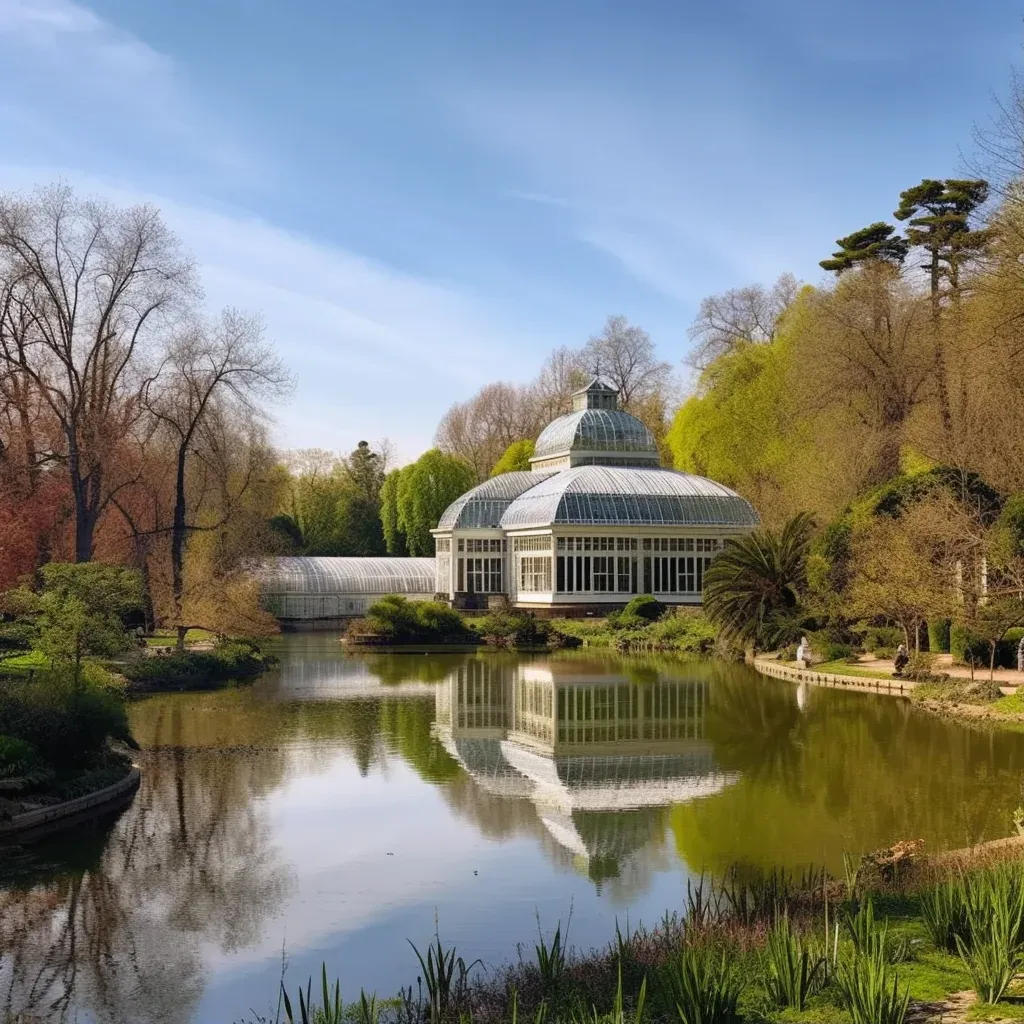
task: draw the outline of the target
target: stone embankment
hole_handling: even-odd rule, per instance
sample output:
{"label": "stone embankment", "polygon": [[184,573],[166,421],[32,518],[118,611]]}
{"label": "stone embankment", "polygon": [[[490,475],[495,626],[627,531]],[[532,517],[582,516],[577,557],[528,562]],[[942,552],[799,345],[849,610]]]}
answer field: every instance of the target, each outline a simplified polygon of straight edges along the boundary
{"label": "stone embankment", "polygon": [[139,768],[133,765],[129,773],[123,779],[104,788],[71,800],[20,813],[5,821],[0,821],[0,841],[15,837],[19,839],[30,834],[35,835],[57,829],[80,819],[95,816],[114,809],[123,803],[128,803],[140,784],[141,774]]}
{"label": "stone embankment", "polygon": [[816,671],[812,669],[805,669],[783,663],[776,659],[754,656],[752,663],[755,668],[763,674],[796,682],[829,687],[883,693],[897,696],[908,694],[917,684],[912,681],[893,678],[877,678]]}

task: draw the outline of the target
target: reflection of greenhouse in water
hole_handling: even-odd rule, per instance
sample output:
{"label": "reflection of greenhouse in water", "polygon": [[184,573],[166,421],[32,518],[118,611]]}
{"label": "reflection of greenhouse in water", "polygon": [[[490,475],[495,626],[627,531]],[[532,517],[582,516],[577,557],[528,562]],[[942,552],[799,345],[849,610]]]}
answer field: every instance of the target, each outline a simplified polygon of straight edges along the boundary
{"label": "reflection of greenhouse in water", "polygon": [[719,769],[704,731],[709,684],[703,680],[663,677],[637,685],[622,675],[602,674],[592,665],[557,661],[515,665],[472,659],[459,666],[436,690],[436,728],[439,740],[481,788],[497,796],[531,800],[549,834],[564,848],[585,861],[592,876],[615,874],[617,862],[664,835],[667,807],[718,793],[735,778]]}

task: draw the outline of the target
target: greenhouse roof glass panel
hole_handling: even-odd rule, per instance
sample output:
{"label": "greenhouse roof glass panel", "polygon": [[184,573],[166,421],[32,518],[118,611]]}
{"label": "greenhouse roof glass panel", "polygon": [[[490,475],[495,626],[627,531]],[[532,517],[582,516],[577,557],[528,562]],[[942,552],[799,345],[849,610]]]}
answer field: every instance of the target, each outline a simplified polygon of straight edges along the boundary
{"label": "greenhouse roof glass panel", "polygon": [[641,420],[622,410],[589,408],[562,416],[554,420],[543,430],[536,443],[534,459],[549,457],[573,450],[619,452],[645,452],[657,457],[658,449],[653,435]]}
{"label": "greenhouse roof glass panel", "polygon": [[759,522],[756,512],[746,500],[728,488],[704,478],[667,470],[596,466],[584,466],[562,472],[546,480],[511,503],[502,519],[502,527],[511,528],[557,524],[639,526],[704,526],[753,527]]}
{"label": "greenhouse roof glass panel", "polygon": [[462,495],[448,507],[441,517],[437,529],[444,530],[459,528],[498,528],[502,517],[509,504],[527,490],[548,478],[549,474],[541,474],[525,471],[515,471],[493,477]]}
{"label": "greenhouse roof glass panel", "polygon": [[285,594],[322,594],[369,595],[398,593],[403,594],[433,594],[436,589],[435,558],[363,557],[279,557],[264,559],[258,573],[261,589],[266,595]]}

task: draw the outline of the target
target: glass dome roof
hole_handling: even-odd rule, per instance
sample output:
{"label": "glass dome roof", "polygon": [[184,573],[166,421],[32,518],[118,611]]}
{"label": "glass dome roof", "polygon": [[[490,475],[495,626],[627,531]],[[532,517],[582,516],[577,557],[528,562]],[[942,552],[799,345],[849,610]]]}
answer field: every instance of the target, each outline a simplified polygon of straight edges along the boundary
{"label": "glass dome roof", "polygon": [[510,503],[525,491],[552,475],[525,471],[515,471],[496,476],[478,485],[455,500],[441,516],[437,529],[444,530],[459,528],[499,528],[502,516]]}
{"label": "glass dome roof", "polygon": [[549,457],[572,451],[649,453],[656,459],[658,455],[657,445],[651,432],[641,420],[622,410],[588,408],[561,416],[550,423],[542,432],[536,442],[534,459]]}
{"label": "glass dome roof", "polygon": [[278,557],[263,560],[258,575],[262,592],[268,596],[288,594],[309,594],[380,595],[396,593],[409,594],[433,594],[436,589],[435,558],[369,557]]}
{"label": "glass dome roof", "polygon": [[512,501],[501,519],[501,527],[509,529],[556,524],[622,526],[702,526],[753,527],[759,525],[759,518],[750,503],[728,488],[711,480],[666,469],[595,466],[582,466],[554,474]]}

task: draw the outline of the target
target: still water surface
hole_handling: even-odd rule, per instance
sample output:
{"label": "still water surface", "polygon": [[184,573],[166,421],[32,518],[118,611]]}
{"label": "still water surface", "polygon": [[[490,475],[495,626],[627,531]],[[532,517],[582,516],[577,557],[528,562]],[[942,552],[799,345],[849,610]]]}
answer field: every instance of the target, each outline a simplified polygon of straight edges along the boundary
{"label": "still water surface", "polygon": [[843,850],[859,853],[905,838],[923,838],[933,851],[1006,835],[1024,771],[1024,736],[974,731],[926,716],[899,699],[794,686],[762,678],[743,666],[592,655],[343,655],[332,637],[292,637],[281,642],[281,665],[251,686],[212,693],[155,696],[132,706],[132,727],[142,746],[143,784],[131,807],[115,821],[65,834],[31,851],[16,883],[0,890],[0,991],[6,1011],[34,1010],[42,1019],[114,1022],[230,1022],[273,1007],[284,954],[291,987],[326,963],[352,998],[361,985],[389,994],[415,977],[415,958],[405,938],[425,945],[438,923],[443,939],[492,965],[516,956],[516,947],[571,916],[570,939],[577,947],[603,944],[619,924],[651,923],[681,905],[688,878],[741,862],[798,869],[815,862],[840,872]]}

